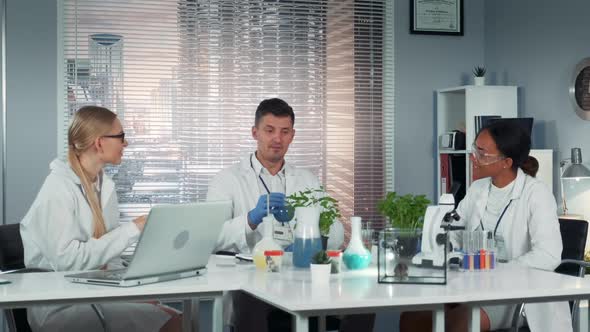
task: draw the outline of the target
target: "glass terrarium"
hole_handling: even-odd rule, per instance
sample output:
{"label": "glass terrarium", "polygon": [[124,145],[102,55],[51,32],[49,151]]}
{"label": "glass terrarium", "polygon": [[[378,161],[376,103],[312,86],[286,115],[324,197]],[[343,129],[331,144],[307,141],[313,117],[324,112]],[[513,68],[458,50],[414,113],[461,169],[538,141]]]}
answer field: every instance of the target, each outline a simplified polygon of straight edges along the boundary
{"label": "glass terrarium", "polygon": [[[385,283],[410,284],[446,284],[447,276],[447,244],[446,237],[435,239],[422,239],[422,230],[418,229],[413,230],[407,229],[386,228],[379,233],[378,254],[378,283]],[[434,241],[434,247],[430,242],[423,246],[421,241]],[[422,248],[431,248],[435,250],[423,251]]]}

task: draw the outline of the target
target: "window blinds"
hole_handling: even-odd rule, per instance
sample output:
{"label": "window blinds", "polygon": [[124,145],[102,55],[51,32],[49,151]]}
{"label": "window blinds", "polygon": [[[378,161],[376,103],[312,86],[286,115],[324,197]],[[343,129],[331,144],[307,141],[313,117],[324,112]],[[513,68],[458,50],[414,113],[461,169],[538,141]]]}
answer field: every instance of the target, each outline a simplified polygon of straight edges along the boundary
{"label": "window blinds", "polygon": [[392,185],[393,120],[391,111],[393,86],[384,91],[384,76],[392,80],[393,58],[385,60],[387,35],[392,40],[392,24],[385,32],[386,0],[323,0],[317,1],[201,0],[150,1],[145,0],[62,0],[63,104],[63,122],[60,126],[65,147],[67,126],[74,111],[85,104],[104,105],[119,114],[129,141],[122,165],[107,169],[116,181],[123,220],[146,213],[152,204],[200,201],[205,199],[209,181],[220,170],[238,161],[242,156],[255,150],[255,143],[251,137],[255,109],[261,100],[279,96],[294,108],[296,135],[287,155],[287,161],[315,172],[332,196],[339,200],[344,219],[356,214],[378,224],[382,221],[375,209],[375,204]]}

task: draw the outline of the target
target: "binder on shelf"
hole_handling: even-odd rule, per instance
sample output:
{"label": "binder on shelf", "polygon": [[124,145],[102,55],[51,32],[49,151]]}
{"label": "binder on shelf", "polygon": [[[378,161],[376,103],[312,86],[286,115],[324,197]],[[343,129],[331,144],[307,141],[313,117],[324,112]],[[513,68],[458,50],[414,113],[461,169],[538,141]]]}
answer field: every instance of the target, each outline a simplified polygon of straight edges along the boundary
{"label": "binder on shelf", "polygon": [[450,189],[451,185],[450,172],[450,163],[449,154],[443,153],[444,154],[440,154],[440,173],[441,179],[440,177],[441,184],[440,189],[441,187],[441,194],[448,193]]}

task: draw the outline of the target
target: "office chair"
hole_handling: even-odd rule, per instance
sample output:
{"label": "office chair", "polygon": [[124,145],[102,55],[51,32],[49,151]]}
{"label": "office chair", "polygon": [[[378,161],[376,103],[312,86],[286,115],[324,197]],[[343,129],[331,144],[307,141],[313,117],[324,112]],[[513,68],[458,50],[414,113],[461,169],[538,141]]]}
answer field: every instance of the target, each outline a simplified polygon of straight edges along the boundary
{"label": "office chair", "polygon": [[[25,268],[24,261],[24,250],[20,233],[20,224],[9,224],[7,225],[0,225],[0,271],[10,271],[9,273],[49,272],[49,270],[34,268]],[[7,322],[9,332],[32,332],[28,322],[26,308],[17,308],[15,309],[5,309],[4,312]],[[99,318],[101,324],[105,332],[109,331],[103,314],[98,305],[92,304],[91,306]]]}
{"label": "office chair", "polygon": [[[554,271],[564,274],[583,278],[585,275],[585,268],[590,267],[590,263],[584,261],[584,252],[588,231],[588,222],[584,220],[566,219],[559,219],[563,247],[561,264]],[[512,326],[512,331],[522,331],[517,327],[521,324],[524,317],[524,303],[520,303],[517,307],[513,315]],[[570,307],[573,326],[577,326],[577,319],[579,307],[579,300],[570,301]]]}

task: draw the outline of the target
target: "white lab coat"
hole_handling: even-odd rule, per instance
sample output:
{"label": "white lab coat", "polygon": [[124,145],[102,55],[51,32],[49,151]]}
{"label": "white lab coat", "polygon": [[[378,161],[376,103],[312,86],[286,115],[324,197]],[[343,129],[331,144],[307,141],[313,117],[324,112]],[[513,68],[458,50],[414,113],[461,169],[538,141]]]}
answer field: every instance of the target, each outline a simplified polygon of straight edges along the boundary
{"label": "white lab coat", "polygon": [[[207,197],[207,201],[228,200],[232,201],[233,218],[225,221],[214,251],[223,250],[245,253],[250,253],[255,245],[262,237],[266,226],[263,222],[253,231],[248,224],[247,219],[248,212],[255,207],[260,196],[267,193],[260,190],[258,176],[251,166],[250,159],[253,155],[248,153],[240,162],[221,171],[213,178],[209,186]],[[286,195],[306,189],[316,189],[320,187],[318,179],[308,170],[297,168],[286,161],[284,166],[286,181]],[[233,324],[235,317],[234,309],[244,303],[231,292],[224,297],[224,314],[226,323]],[[330,229],[330,235],[328,243],[328,248],[339,248],[344,240],[344,231],[341,222],[334,222]],[[257,314],[266,317],[267,312],[259,306],[255,308],[251,307]]]}
{"label": "white lab coat", "polygon": [[[93,238],[92,213],[81,188],[80,181],[67,162],[57,159],[50,164],[51,170],[30,209],[20,224],[20,230],[23,242],[25,266],[31,268],[43,268],[58,271],[67,271],[96,269],[106,264],[120,266],[120,253],[138,239],[140,232],[134,223],[119,224],[119,215],[117,198],[113,181],[104,174],[101,189],[101,202],[107,233],[98,239]],[[35,306],[29,309],[28,319],[34,331],[84,330],[86,332],[102,330],[99,323],[89,305],[61,306]],[[171,317],[151,304],[120,304],[101,304],[102,309],[110,323],[112,331],[134,330],[139,331],[157,331]],[[133,310],[131,315],[127,310]]]}
{"label": "white lab coat", "polygon": [[[561,260],[562,244],[555,199],[546,185],[539,180],[526,174],[519,168],[517,174],[511,196],[512,202],[500,223],[504,237],[506,252],[511,263],[546,270],[553,271],[559,264]],[[564,302],[525,304],[525,310],[529,327],[532,332],[541,331],[572,331],[572,326],[568,303]],[[465,223],[466,230],[474,231],[479,227],[486,205],[492,178],[485,178],[476,181],[470,186],[465,197],[458,206],[457,211]],[[460,242],[460,232],[452,232],[452,239],[456,247]]]}
{"label": "white lab coat", "polygon": [[[248,154],[238,163],[221,171],[212,180],[209,187],[207,201],[226,200],[232,200],[233,218],[224,223],[221,233],[218,239],[215,251],[220,250],[227,250],[245,253],[250,253],[254,246],[262,237],[266,225],[262,224],[253,231],[249,226],[247,220],[247,213],[255,207],[260,196],[267,193],[260,190],[258,176],[251,167],[250,158],[253,154]],[[286,195],[306,189],[316,189],[320,187],[318,179],[308,170],[298,168],[286,162],[284,167],[286,180]],[[343,228],[341,222],[335,222],[330,229],[329,247],[334,248],[340,247],[344,239]]]}

